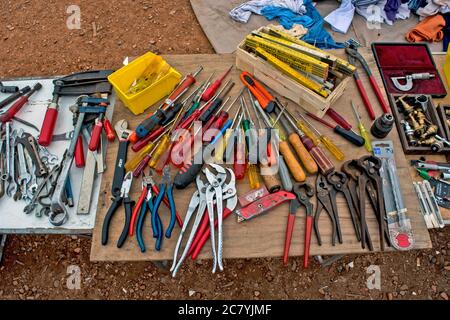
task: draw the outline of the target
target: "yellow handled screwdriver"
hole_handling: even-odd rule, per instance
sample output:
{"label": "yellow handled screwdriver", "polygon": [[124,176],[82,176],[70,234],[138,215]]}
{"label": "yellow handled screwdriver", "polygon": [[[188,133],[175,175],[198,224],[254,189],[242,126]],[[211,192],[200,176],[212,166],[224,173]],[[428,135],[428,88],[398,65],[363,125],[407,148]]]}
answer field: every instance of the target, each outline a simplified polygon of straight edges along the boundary
{"label": "yellow handled screwdriver", "polygon": [[297,111],[297,113],[308,126],[315,131],[319,138],[322,143],[327,149],[337,160],[341,161],[345,158],[344,154],[327,136],[323,135],[307,120],[301,113]]}
{"label": "yellow handled screwdriver", "polygon": [[292,120],[293,118],[296,123],[297,127],[309,138],[311,139],[313,143],[317,146],[320,144],[320,140],[314,133],[305,123],[305,122],[293,116],[293,114],[288,110],[286,110],[286,111],[291,118]]}
{"label": "yellow handled screwdriver", "polygon": [[353,101],[351,101],[352,108],[354,112],[356,118],[358,122],[358,126],[360,133],[363,138],[365,142],[364,146],[368,152],[372,152],[371,140],[369,135],[363,124],[362,119]]}

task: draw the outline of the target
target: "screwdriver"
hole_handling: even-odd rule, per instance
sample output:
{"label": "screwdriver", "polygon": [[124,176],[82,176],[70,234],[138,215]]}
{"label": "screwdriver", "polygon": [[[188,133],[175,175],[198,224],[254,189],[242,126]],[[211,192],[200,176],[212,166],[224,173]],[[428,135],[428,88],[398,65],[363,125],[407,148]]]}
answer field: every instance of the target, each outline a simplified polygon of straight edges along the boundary
{"label": "screwdriver", "polygon": [[[234,131],[233,127],[236,122],[236,121],[240,115],[241,107],[239,107],[233,119],[230,123],[228,119],[227,123],[229,123],[228,127],[223,135],[223,138],[221,143],[216,146],[215,155],[216,163],[220,163],[219,164],[223,163],[224,159],[224,152],[226,148],[228,142],[232,136]],[[212,144],[213,144],[220,138],[220,134],[213,138]]]}
{"label": "screwdriver", "polygon": [[[288,116],[284,116],[280,122],[283,126],[287,134],[287,140],[288,140],[298,156],[307,172],[311,174],[316,174],[318,171],[318,163],[316,163],[315,158],[311,153],[310,155],[310,150],[314,150],[321,164],[324,169],[327,165],[325,161],[321,161],[322,154],[313,147],[315,147],[311,140],[307,138],[305,134],[298,129]],[[294,131],[289,130],[289,126],[287,122],[289,122],[294,130]],[[282,106],[281,102],[277,100],[278,105]],[[306,142],[308,146],[304,145]]]}
{"label": "screwdriver", "polygon": [[358,127],[361,135],[365,142],[364,146],[368,152],[372,152],[372,148],[370,136],[369,135],[363,124],[362,119],[353,101],[351,101],[352,108],[354,112],[356,118],[358,122]]}
{"label": "screwdriver", "polygon": [[328,127],[334,130],[334,132],[353,144],[359,147],[363,146],[365,142],[363,138],[352,131],[350,130],[346,130],[340,126],[338,125],[334,126],[328,122],[310,113],[307,113],[308,116]]}
{"label": "screwdriver", "polygon": [[243,128],[243,118],[241,118],[241,122],[237,125],[235,155],[233,163],[233,170],[235,174],[236,180],[240,180],[244,179],[247,169],[247,166],[245,150],[245,136]]}
{"label": "screwdriver", "polygon": [[333,109],[330,106],[326,112],[326,114],[330,117],[343,128],[346,130],[350,130],[352,129],[352,125],[342,116]]}
{"label": "screwdriver", "polygon": [[208,87],[202,95],[201,100],[204,101],[209,101],[215,94],[218,89],[221,85],[223,81],[231,71],[233,67],[233,65],[231,65],[229,69],[218,79]]}
{"label": "screwdriver", "polygon": [[[155,140],[148,142],[148,144],[140,150],[138,154],[137,154],[132,158],[126,162],[124,167],[125,167],[126,172],[132,171],[139,165],[146,155],[147,155],[153,150],[154,150],[156,145],[162,137],[162,135],[158,136]],[[165,129],[164,133],[165,133],[169,130]]]}
{"label": "screwdriver", "polygon": [[[283,156],[287,166],[288,166],[289,170],[294,178],[298,182],[302,182],[306,180],[306,175],[303,169],[290,148],[285,136],[281,137],[280,135],[279,150]],[[266,122],[267,125],[271,122],[263,110],[258,105],[258,109]]]}
{"label": "screwdriver", "polygon": [[326,136],[321,134],[301,113],[297,111],[297,113],[306,123],[311,128],[316,132],[319,137],[319,138],[322,143],[335,158],[340,161],[344,160],[345,156],[341,150],[332,142],[330,138]]}
{"label": "screwdriver", "polygon": [[257,168],[255,164],[258,160],[257,156],[258,152],[254,152],[254,148],[257,148],[257,144],[258,144],[255,130],[255,126],[252,120],[249,112],[248,107],[243,97],[241,97],[241,105],[243,109],[244,113],[248,117],[243,122],[244,131],[246,136],[246,140],[248,159],[248,169],[247,171],[251,189],[259,189],[260,185]]}
{"label": "screwdriver", "polygon": [[168,109],[166,113],[165,114],[165,119],[159,125],[163,126],[172,121],[178,113],[180,109],[185,107],[186,103],[199,91],[200,87],[197,87],[186,99],[179,103],[175,104],[172,108]]}
{"label": "screwdriver", "polygon": [[[325,175],[334,170],[334,165],[331,161],[325,154],[322,149],[314,144],[311,139],[310,139],[296,126],[294,122],[290,117],[291,116],[286,115],[285,118],[291,125],[294,130],[300,138],[304,146],[305,150],[298,150],[302,153],[307,150],[307,151],[317,165],[321,172],[321,173]],[[297,144],[296,138],[291,140],[292,135],[290,135],[289,139],[292,145]],[[314,167],[305,163],[304,164],[307,171],[309,166],[313,169]],[[299,148],[293,147],[297,150]],[[314,173],[316,172],[312,172],[309,171],[307,172]],[[300,155],[299,153],[300,158],[302,158]]]}
{"label": "screwdriver", "polygon": [[140,140],[133,144],[131,148],[134,152],[138,152],[139,151],[146,146],[149,142],[153,141],[164,133],[166,132],[167,127],[174,123],[174,119],[173,121],[166,125],[167,126],[162,126],[157,129],[143,139]]}
{"label": "screwdriver", "polygon": [[210,81],[213,76],[214,76],[215,72],[213,72],[208,78],[201,86],[201,88],[197,93],[193,99],[192,104],[192,105],[186,112],[183,116],[182,119],[183,120],[187,118],[189,116],[196,110],[197,110],[200,105],[202,95],[206,90],[210,84]]}
{"label": "screwdriver", "polygon": [[305,122],[301,120],[294,117],[292,113],[288,110],[287,111],[287,112],[291,118],[292,119],[296,122],[297,127],[309,138],[311,139],[313,143],[317,146],[320,144],[320,139],[314,134],[312,130],[311,131],[305,123]]}
{"label": "screwdriver", "polygon": [[217,110],[221,106],[223,102],[223,98],[228,95],[228,94],[231,90],[235,84],[234,82],[228,81],[225,85],[223,89],[219,92],[214,100],[203,110],[198,119],[200,121],[205,124],[210,118]]}
{"label": "screwdriver", "polygon": [[196,81],[195,77],[204,69],[201,65],[194,74],[189,74],[183,78],[183,79],[180,83],[165,101],[163,105],[152,115],[144,120],[136,129],[136,135],[141,138],[145,137],[148,133],[154,129],[164,118],[164,112],[169,106],[173,105],[174,101],[179,98],[188,90],[190,86],[194,84]]}

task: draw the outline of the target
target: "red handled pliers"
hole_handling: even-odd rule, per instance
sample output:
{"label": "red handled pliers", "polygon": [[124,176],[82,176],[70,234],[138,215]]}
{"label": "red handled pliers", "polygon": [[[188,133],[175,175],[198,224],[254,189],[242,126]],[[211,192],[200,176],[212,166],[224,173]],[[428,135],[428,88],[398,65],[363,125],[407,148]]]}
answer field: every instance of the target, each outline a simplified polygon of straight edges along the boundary
{"label": "red handled pliers", "polygon": [[288,262],[289,253],[292,237],[296,216],[297,210],[300,206],[304,206],[306,209],[305,236],[304,247],[304,268],[308,267],[309,256],[311,237],[313,222],[313,206],[309,199],[315,194],[314,187],[307,183],[296,183],[293,188],[293,192],[296,196],[296,199],[290,201],[290,209],[288,217],[285,241],[283,261],[286,266]]}

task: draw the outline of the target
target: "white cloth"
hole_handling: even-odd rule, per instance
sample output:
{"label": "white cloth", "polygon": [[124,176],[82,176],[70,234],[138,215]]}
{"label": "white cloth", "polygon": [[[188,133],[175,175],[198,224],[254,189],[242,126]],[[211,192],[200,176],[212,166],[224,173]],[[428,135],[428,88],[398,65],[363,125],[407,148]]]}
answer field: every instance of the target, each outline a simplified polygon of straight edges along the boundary
{"label": "white cloth", "polygon": [[346,34],[349,28],[354,16],[355,10],[355,6],[353,5],[351,0],[342,0],[340,7],[333,11],[324,18],[325,21],[331,25],[333,31],[339,32],[345,34]]}
{"label": "white cloth", "polygon": [[247,23],[252,13],[260,15],[263,8],[268,6],[272,6],[286,8],[298,14],[302,15],[306,13],[306,9],[303,3],[303,0],[251,0],[240,5],[232,9],[229,14],[233,20],[243,23]]}
{"label": "white cloth", "polygon": [[421,20],[426,17],[438,14],[439,13],[446,13],[450,11],[450,1],[448,0],[428,0],[426,5],[424,7],[418,8],[416,12],[420,17]]}
{"label": "white cloth", "polygon": [[[372,5],[361,7],[356,7],[356,12],[360,15],[364,17],[368,22],[374,25],[377,24],[381,24],[385,23],[389,25],[393,25],[393,21],[388,19],[384,10],[387,0],[380,0],[376,5]],[[407,20],[410,16],[410,10],[407,3],[399,5],[398,11],[396,15],[396,19]]]}

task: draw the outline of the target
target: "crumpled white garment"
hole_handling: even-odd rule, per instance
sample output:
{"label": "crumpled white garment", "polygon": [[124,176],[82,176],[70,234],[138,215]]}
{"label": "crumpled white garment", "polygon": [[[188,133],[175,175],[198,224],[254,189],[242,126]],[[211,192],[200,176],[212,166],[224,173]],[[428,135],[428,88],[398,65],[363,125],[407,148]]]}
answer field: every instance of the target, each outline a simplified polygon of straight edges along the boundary
{"label": "crumpled white garment", "polygon": [[354,16],[355,11],[355,7],[351,0],[342,0],[340,7],[333,11],[323,19],[331,25],[333,31],[339,32],[345,34],[346,34],[349,28]]}
{"label": "crumpled white garment", "polygon": [[[387,0],[380,0],[376,5],[372,5],[361,7],[356,7],[356,12],[360,15],[364,17],[367,21],[373,24],[380,24],[385,23],[389,25],[393,25],[393,21],[388,19],[384,10]],[[410,10],[407,3],[404,3],[399,6],[398,11],[396,15],[396,19],[404,20],[410,18]]]}
{"label": "crumpled white garment", "polygon": [[416,13],[420,16],[420,20],[422,20],[427,17],[430,16],[435,15],[439,13],[446,13],[450,11],[450,0],[427,0],[427,5],[423,6],[425,7],[418,8]]}
{"label": "crumpled white garment", "polygon": [[251,0],[240,5],[231,10],[229,14],[233,20],[243,23],[247,23],[252,13],[260,15],[263,8],[268,6],[272,6],[286,8],[298,14],[302,15],[306,13],[306,9],[303,3],[303,0]]}

